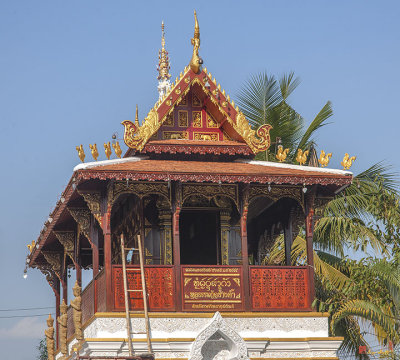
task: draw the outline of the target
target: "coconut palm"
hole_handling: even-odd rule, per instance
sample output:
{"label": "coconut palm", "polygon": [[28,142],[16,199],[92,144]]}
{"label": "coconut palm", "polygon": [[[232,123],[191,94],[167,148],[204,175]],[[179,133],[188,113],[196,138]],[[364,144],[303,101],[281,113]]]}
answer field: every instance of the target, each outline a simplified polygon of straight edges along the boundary
{"label": "coconut palm", "polygon": [[[366,344],[358,319],[369,321],[378,340],[382,343],[389,338],[397,345],[400,340],[398,333],[399,322],[400,274],[398,265],[400,261],[399,255],[395,255],[390,261],[384,260],[352,261],[343,259],[347,249],[367,251],[369,245],[379,254],[399,253],[400,238],[398,228],[400,216],[398,204],[399,197],[396,191],[397,182],[392,174],[381,164],[376,164],[356,176],[352,185],[326,205],[315,225],[313,242],[316,249],[314,257],[316,280],[316,299],[314,306],[320,311],[327,311],[332,315],[331,330],[333,334],[344,336],[345,340],[340,349],[341,353],[356,354],[359,345]],[[305,265],[307,259],[306,242],[301,235],[294,240],[292,247],[292,265]],[[279,237],[274,245],[267,261],[275,264],[284,259],[283,237]]]}
{"label": "coconut palm", "polygon": [[[377,271],[378,265],[372,267],[368,265],[348,262],[343,262],[342,258],[349,249],[361,251],[374,250],[377,254],[400,253],[400,220],[398,186],[395,174],[390,172],[390,168],[379,162],[354,177],[353,184],[326,204],[325,208],[319,211],[320,217],[315,225],[313,243],[318,252],[315,256],[315,264],[317,299],[314,305],[321,311],[329,311],[332,315],[332,332],[346,337],[340,351],[356,354],[359,346],[365,343],[358,319],[360,317],[371,322],[375,333],[380,340],[389,335],[394,341],[400,340],[389,330],[394,326],[398,326],[398,321],[391,319],[399,314],[393,308],[396,298],[390,299],[390,307],[376,301],[372,302],[370,297],[351,296],[350,288],[361,286],[369,287],[367,282],[354,274],[364,273],[360,270]],[[318,129],[327,124],[327,120],[332,114],[331,103],[327,102],[307,128],[302,117],[288,103],[288,96],[299,86],[299,81],[292,73],[285,75],[278,81],[272,76],[262,73],[251,77],[239,92],[238,104],[254,129],[266,123],[274,126],[270,133],[273,140],[279,137],[284,147],[292,149],[286,161],[293,162],[298,149],[306,150],[316,145],[313,137]],[[295,264],[305,263],[306,255],[305,240],[300,236],[295,239],[292,248],[292,259]],[[268,260],[274,263],[284,258],[283,238],[279,237]],[[383,290],[389,278],[375,272],[371,278],[377,279]],[[275,161],[273,154],[266,152],[259,159]],[[391,278],[391,290],[386,291],[388,297],[396,286],[396,282]],[[375,300],[383,297],[376,293]]]}
{"label": "coconut palm", "polygon": [[[293,72],[282,76],[278,81],[274,76],[268,76],[266,72],[254,75],[247,81],[239,92],[237,101],[240,108],[254,129],[264,124],[269,124],[273,127],[270,133],[273,143],[276,138],[280,138],[283,146],[290,149],[287,161],[292,162],[298,149],[309,149],[315,144],[313,136],[318,129],[327,124],[327,119],[333,114],[331,104],[329,100],[318,113],[310,125],[306,129],[304,118],[291,107],[288,103],[288,99],[291,93],[296,89],[300,82],[299,78],[295,77]],[[276,161],[275,157],[268,151],[257,156],[260,159]]]}

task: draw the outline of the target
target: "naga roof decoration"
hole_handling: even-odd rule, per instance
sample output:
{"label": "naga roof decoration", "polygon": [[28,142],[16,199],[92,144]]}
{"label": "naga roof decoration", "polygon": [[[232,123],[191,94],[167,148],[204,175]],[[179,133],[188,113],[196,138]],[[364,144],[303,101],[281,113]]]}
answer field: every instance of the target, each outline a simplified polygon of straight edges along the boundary
{"label": "naga roof decoration", "polygon": [[[249,147],[254,154],[268,149],[270,145],[270,138],[269,131],[272,127],[266,123],[256,130],[252,129],[245,116],[234,103],[221,87],[207,70],[206,68],[202,69],[200,67],[203,62],[198,53],[200,45],[200,32],[196,12],[195,13],[195,26],[194,35],[191,40],[193,47],[193,52],[191,62],[162,95],[160,92],[160,97],[143,122],[141,126],[128,120],[123,121],[124,128],[124,141],[128,147],[137,151],[142,151],[146,144],[160,128],[178,105],[183,101],[190,90],[195,88],[205,96],[204,100],[207,105],[214,113],[218,113],[218,125],[228,131],[233,141],[245,143]],[[160,66],[160,77],[161,75],[161,64]]]}

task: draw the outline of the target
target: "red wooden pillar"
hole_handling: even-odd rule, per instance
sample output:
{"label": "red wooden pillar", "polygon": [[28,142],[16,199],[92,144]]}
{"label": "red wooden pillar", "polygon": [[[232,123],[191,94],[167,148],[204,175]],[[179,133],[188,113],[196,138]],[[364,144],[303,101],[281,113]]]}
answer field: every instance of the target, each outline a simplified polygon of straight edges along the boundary
{"label": "red wooden pillar", "polygon": [[180,246],[179,219],[182,203],[181,198],[182,194],[181,189],[181,184],[178,182],[175,187],[173,206],[172,226],[173,242],[173,261],[175,272],[175,284],[176,288],[175,297],[176,311],[182,311],[182,290],[181,281]]}
{"label": "red wooden pillar", "polygon": [[311,305],[315,298],[314,270],[313,244],[313,231],[314,201],[315,195],[312,193],[310,193],[306,200],[306,213],[305,222],[306,234],[307,256],[307,260],[309,279],[309,294],[310,308],[311,310]]}
{"label": "red wooden pillar", "polygon": [[241,229],[241,247],[242,259],[243,279],[244,299],[245,311],[251,311],[250,290],[250,285],[249,283],[251,280],[249,272],[248,247],[247,234],[247,227],[248,201],[248,186],[246,185],[243,189],[242,196],[240,225]]}
{"label": "red wooden pillar", "polygon": [[112,274],[111,251],[111,223],[110,225],[111,217],[111,205],[105,204],[106,209],[103,214],[102,219],[102,223],[104,238],[104,266],[105,270],[106,290],[106,311],[112,311],[113,304],[112,291]]}
{"label": "red wooden pillar", "polygon": [[68,304],[68,282],[67,271],[66,262],[64,259],[64,262],[63,271],[61,275],[62,281],[61,280],[62,286],[62,297],[66,304]]}
{"label": "red wooden pillar", "polygon": [[93,275],[93,279],[98,274],[99,270],[99,250],[98,246],[99,242],[98,238],[99,238],[98,230],[95,218],[91,216],[90,238],[90,243],[92,250],[92,261]]}
{"label": "red wooden pillar", "polygon": [[75,247],[74,245],[75,250],[74,259],[75,259],[74,263],[76,272],[76,281],[78,282],[79,286],[82,286],[82,273],[80,255],[80,244],[78,236],[80,236],[79,235],[78,231],[75,237]]}
{"label": "red wooden pillar", "polygon": [[53,284],[52,288],[54,292],[55,296],[56,314],[56,318],[54,319],[55,323],[55,330],[56,338],[55,336],[56,342],[56,348],[59,348],[59,325],[57,320],[60,315],[60,281],[55,277],[57,276],[53,275]]}

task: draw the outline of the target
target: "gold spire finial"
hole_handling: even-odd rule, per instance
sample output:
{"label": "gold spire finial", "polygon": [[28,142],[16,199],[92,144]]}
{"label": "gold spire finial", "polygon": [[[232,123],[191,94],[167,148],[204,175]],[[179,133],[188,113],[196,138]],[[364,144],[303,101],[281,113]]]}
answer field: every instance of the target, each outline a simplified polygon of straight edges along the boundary
{"label": "gold spire finial", "polygon": [[191,60],[189,64],[190,67],[193,72],[197,74],[199,72],[201,64],[203,64],[203,60],[200,58],[198,53],[200,46],[200,34],[199,25],[197,17],[196,11],[194,11],[195,24],[194,35],[192,39],[191,38],[191,43],[193,46],[193,52]]}
{"label": "gold spire finial", "polygon": [[165,48],[165,38],[164,27],[164,23],[162,20],[161,31],[162,29],[162,34],[161,43],[162,47],[160,51],[159,52],[159,64],[157,69],[159,73],[157,79],[161,81],[164,80],[168,80],[171,76],[169,73],[170,68],[169,59],[168,53]]}
{"label": "gold spire finial", "polygon": [[138,105],[136,105],[136,109],[135,120],[135,124],[138,128],[139,126],[139,122],[138,109]]}

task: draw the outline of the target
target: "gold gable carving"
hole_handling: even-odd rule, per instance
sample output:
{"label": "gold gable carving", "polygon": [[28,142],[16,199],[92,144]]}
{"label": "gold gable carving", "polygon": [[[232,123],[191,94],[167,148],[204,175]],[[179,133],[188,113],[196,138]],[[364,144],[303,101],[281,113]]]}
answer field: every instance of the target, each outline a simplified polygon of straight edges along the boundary
{"label": "gold gable carving", "polygon": [[[256,130],[252,129],[245,116],[232,102],[232,106],[236,115],[232,118],[225,109],[231,104],[229,95],[225,97],[227,101],[219,101],[217,98],[218,92],[225,96],[225,92],[220,93],[220,85],[218,85],[217,91],[209,91],[204,84],[211,83],[216,84],[215,79],[211,80],[211,74],[207,74],[206,68],[198,75],[191,73],[190,67],[185,67],[185,74],[181,74],[180,78],[175,81],[171,86],[168,93],[154,105],[140,127],[129,120],[123,121],[124,129],[124,140],[126,145],[134,150],[141,151],[149,140],[169,118],[175,107],[181,103],[191,88],[195,84],[199,84],[202,89],[239,136],[240,136],[255,154],[262,151],[266,151],[270,145],[270,136],[269,131],[273,128],[268,123],[261,126]],[[185,87],[173,104],[171,95],[177,88]],[[160,120],[158,110],[163,104],[169,107]]]}

